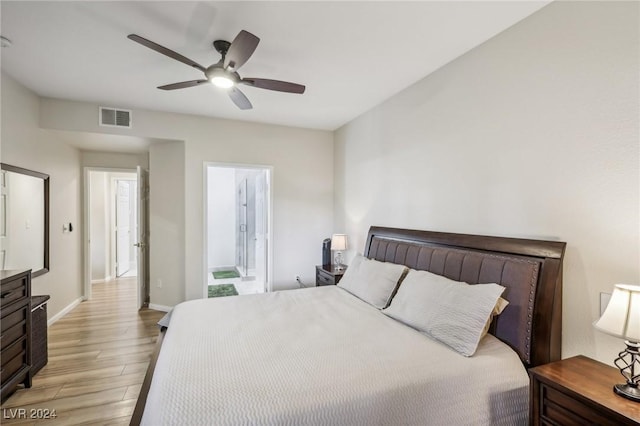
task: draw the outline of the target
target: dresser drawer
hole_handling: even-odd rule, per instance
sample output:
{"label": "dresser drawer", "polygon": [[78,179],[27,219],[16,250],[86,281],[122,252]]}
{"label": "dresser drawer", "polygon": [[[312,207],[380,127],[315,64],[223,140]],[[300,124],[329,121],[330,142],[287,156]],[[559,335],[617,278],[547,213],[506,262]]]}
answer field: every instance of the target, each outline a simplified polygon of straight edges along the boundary
{"label": "dresser drawer", "polygon": [[0,329],[3,335],[9,328],[11,328],[22,321],[26,321],[28,316],[30,312],[30,306],[31,305],[27,304],[12,312],[2,316],[0,323]]}
{"label": "dresser drawer", "polygon": [[[2,331],[0,338],[0,348],[2,351],[21,337],[27,335],[27,329],[26,331],[27,323],[26,318],[16,324]],[[2,352],[3,359],[5,356],[4,352]],[[4,322],[3,324],[3,330],[4,328]]]}
{"label": "dresser drawer", "polygon": [[1,370],[0,374],[2,403],[22,383],[26,388],[31,387],[31,379],[29,375],[31,358],[31,277],[30,270],[4,270],[0,272],[1,277],[0,288],[0,350]]}
{"label": "dresser drawer", "polygon": [[23,276],[23,277],[3,283],[0,288],[0,306],[3,307],[11,303],[19,300],[23,298],[27,298],[29,296],[28,291],[28,276]]}
{"label": "dresser drawer", "polygon": [[26,359],[26,339],[23,339],[6,349],[2,354],[1,381],[4,384],[14,375],[19,372],[25,367],[27,366]]}

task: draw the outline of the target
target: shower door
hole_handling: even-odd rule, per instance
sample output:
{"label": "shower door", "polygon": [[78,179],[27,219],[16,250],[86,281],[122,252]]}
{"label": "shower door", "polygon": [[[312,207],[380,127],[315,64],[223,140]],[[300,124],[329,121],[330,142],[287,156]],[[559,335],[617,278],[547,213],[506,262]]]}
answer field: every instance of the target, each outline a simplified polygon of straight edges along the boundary
{"label": "shower door", "polygon": [[248,248],[247,223],[247,179],[245,178],[240,181],[237,188],[236,207],[237,222],[236,233],[236,265],[241,275],[246,277],[248,270],[248,258],[247,254]]}

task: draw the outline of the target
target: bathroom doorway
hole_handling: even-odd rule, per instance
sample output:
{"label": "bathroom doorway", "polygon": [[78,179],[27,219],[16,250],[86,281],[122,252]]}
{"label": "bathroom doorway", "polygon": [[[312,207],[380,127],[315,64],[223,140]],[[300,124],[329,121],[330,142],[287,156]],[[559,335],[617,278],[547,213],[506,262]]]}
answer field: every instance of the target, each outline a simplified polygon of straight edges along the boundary
{"label": "bathroom doorway", "polygon": [[269,291],[270,285],[270,189],[271,167],[217,164],[209,163],[205,168],[206,268],[205,297],[215,297],[238,294],[260,293]]}

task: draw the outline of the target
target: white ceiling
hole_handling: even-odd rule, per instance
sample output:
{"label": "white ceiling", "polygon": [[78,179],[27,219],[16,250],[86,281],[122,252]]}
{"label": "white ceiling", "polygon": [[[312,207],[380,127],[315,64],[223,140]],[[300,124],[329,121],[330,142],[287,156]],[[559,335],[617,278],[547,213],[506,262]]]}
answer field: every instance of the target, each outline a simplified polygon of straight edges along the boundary
{"label": "white ceiling", "polygon": [[[41,96],[93,102],[112,107],[148,109],[329,130],[337,128],[529,15],[549,3],[540,1],[342,2],[153,2],[143,1],[77,2],[59,1],[39,2],[3,0],[0,4],[2,36],[12,40],[12,47],[1,49],[1,67],[10,75]],[[172,91],[160,91],[158,85],[203,78],[201,72],[142,46],[126,38],[128,34],[135,33],[178,52],[206,67],[220,59],[211,44],[216,39],[232,40],[242,28],[262,38],[256,52],[240,70],[241,76],[286,80],[307,85],[306,93],[300,96],[240,86],[255,108],[241,112],[222,91],[209,85]]]}

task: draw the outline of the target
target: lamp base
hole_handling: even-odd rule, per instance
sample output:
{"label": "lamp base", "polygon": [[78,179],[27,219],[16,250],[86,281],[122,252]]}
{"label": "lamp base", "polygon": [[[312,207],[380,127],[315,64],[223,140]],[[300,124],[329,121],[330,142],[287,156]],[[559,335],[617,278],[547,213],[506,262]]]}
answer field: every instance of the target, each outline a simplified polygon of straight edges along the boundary
{"label": "lamp base", "polygon": [[342,252],[340,251],[336,251],[336,254],[334,260],[334,270],[339,271],[340,271],[343,269],[342,262]]}
{"label": "lamp base", "polygon": [[623,384],[616,384],[613,389],[616,394],[636,402],[640,402],[640,375],[638,372],[640,365],[640,343],[626,340],[627,348],[619,353],[617,358],[614,361],[614,365],[619,368],[621,374],[627,379],[627,383]]}
{"label": "lamp base", "polygon": [[621,396],[636,402],[640,402],[640,390],[638,387],[634,387],[628,384],[616,384],[613,388],[614,393]]}

